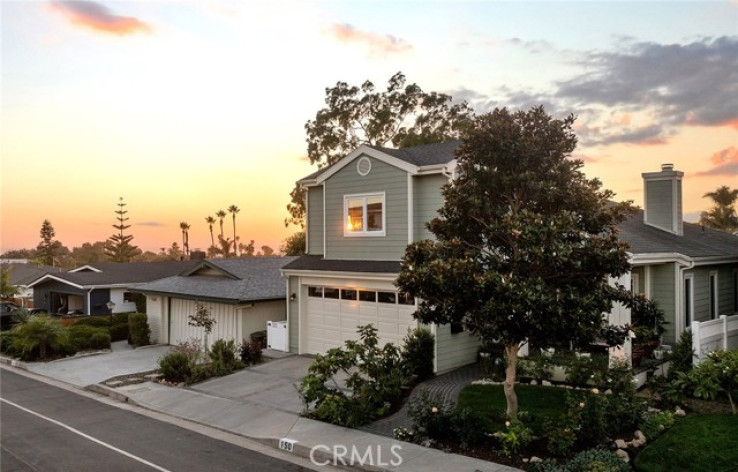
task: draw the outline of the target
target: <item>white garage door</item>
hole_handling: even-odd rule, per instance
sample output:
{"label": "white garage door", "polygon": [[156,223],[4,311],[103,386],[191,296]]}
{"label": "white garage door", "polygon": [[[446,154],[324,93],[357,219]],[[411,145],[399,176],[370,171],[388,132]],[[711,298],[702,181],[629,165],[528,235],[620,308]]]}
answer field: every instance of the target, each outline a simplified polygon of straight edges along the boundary
{"label": "white garage door", "polygon": [[[204,329],[188,325],[188,317],[196,311],[195,300],[171,299],[170,328],[169,344],[175,345],[192,338],[203,339]],[[216,322],[208,339],[209,346],[217,339],[233,339],[238,343],[241,337],[240,321],[236,315],[235,306],[218,303],[210,303],[204,302],[205,306],[209,308]]]}
{"label": "white garage door", "polygon": [[344,341],[351,339],[358,340],[357,326],[371,324],[377,329],[381,347],[388,342],[400,346],[409,329],[414,329],[418,325],[411,315],[415,310],[414,304],[408,304],[397,292],[383,291],[368,291],[331,287],[309,286],[304,323],[304,338],[306,345],[303,351],[311,354],[322,353],[333,347],[343,346]]}

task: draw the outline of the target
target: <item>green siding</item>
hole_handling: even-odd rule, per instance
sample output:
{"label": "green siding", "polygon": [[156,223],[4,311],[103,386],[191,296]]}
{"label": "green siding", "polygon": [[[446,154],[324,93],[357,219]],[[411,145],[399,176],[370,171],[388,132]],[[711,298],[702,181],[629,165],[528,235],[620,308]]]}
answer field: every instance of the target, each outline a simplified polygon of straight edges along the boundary
{"label": "green siding", "polygon": [[718,316],[723,315],[729,315],[733,314],[734,308],[734,303],[733,270],[737,268],[738,264],[724,264],[720,265],[701,266],[691,270],[685,271],[685,274],[693,274],[694,286],[694,320],[702,322],[710,320],[710,308],[709,275],[713,271],[717,272],[718,280]]}
{"label": "green siding", "polygon": [[647,221],[648,223],[670,231],[672,230],[673,209],[672,180],[659,180],[657,181],[650,181],[646,183],[647,189],[647,200],[645,206],[647,209]]}
{"label": "green siding", "polygon": [[456,368],[476,362],[477,358],[477,354],[480,344],[479,338],[466,332],[451,334],[450,325],[437,325],[436,333],[437,353],[437,373],[443,373]]}
{"label": "green siding", "polygon": [[676,263],[655,265],[651,267],[651,283],[652,299],[656,301],[665,314],[665,318],[668,324],[665,326],[666,330],[664,334],[664,343],[674,345],[676,338],[675,333],[677,328],[675,325],[676,321],[675,312],[675,281]]}
{"label": "green siding", "polygon": [[299,277],[289,277],[289,294],[296,294],[298,298],[294,301],[290,301],[288,297],[287,302],[289,306],[288,324],[289,338],[289,352],[294,353],[299,353],[299,338],[300,334],[299,315],[299,301],[302,296],[300,292]]}
{"label": "green siding", "polygon": [[449,181],[444,175],[430,175],[426,176],[415,177],[413,183],[413,198],[414,240],[435,239],[435,236],[426,228],[426,223],[438,215],[438,211],[443,205],[442,186]]}
{"label": "green siding", "polygon": [[[354,162],[348,165],[329,178],[325,183],[326,239],[326,257],[330,259],[383,260],[400,260],[408,243],[408,224],[407,175],[405,171],[373,158],[371,172],[365,176],[358,175]],[[386,236],[380,237],[371,236],[363,237],[345,237],[343,233],[344,215],[344,196],[353,194],[385,192]]]}
{"label": "green siding", "polygon": [[322,255],[324,250],[323,235],[323,187],[310,187],[308,190],[308,239],[308,253],[314,255]]}
{"label": "green siding", "polygon": [[719,267],[718,284],[718,301],[719,299],[718,311],[719,315],[730,315],[735,314],[736,310],[735,303],[735,292],[734,271],[738,268],[738,264],[727,264]]}

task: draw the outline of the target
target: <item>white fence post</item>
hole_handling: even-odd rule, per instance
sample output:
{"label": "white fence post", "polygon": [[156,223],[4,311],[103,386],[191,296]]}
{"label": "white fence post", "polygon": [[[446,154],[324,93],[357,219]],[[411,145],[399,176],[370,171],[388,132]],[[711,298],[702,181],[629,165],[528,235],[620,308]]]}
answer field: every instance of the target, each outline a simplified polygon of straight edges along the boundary
{"label": "white fence post", "polygon": [[725,351],[729,350],[728,349],[728,341],[727,316],[725,315],[721,315],[720,318],[722,322],[722,349]]}
{"label": "white fence post", "polygon": [[691,322],[692,339],[693,361],[693,365],[698,365],[701,358],[701,351],[700,338],[701,340],[700,331],[700,323],[696,321]]}

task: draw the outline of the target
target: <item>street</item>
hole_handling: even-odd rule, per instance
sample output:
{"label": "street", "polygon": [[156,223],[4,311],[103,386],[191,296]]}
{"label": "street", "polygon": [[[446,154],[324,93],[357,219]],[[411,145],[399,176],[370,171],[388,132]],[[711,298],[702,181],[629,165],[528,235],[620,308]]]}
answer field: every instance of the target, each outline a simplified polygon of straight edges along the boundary
{"label": "street", "polygon": [[122,409],[17,374],[2,368],[0,382],[0,472],[19,471],[161,471],[305,471],[309,469],[191,431],[183,428]]}

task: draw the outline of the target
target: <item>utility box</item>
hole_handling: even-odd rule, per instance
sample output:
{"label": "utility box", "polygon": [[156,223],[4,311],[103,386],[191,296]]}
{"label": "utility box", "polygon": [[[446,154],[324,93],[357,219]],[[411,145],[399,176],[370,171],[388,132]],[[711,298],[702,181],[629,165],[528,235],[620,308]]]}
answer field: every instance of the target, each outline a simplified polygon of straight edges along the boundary
{"label": "utility box", "polygon": [[267,321],[267,348],[269,349],[286,352],[287,348],[288,331],[287,328],[288,324],[287,321]]}

